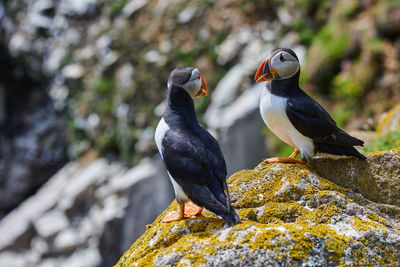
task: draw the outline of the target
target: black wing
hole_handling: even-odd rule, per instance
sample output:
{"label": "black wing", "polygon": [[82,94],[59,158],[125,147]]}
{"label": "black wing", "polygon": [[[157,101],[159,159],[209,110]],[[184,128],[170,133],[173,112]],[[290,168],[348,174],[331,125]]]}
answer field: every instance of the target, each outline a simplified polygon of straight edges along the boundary
{"label": "black wing", "polygon": [[353,146],[357,145],[362,146],[364,142],[351,136],[338,127],[336,123],[326,111],[313,99],[304,93],[301,97],[295,98],[290,98],[287,102],[286,112],[289,119],[296,129],[305,136],[310,137],[315,142],[324,143],[332,145],[347,146]]}
{"label": "black wing", "polygon": [[291,98],[287,101],[286,112],[288,117],[290,121],[299,132],[315,141],[323,141],[330,136],[336,133],[340,130],[337,126],[335,122],[327,112],[312,98],[305,94],[305,95],[299,98]]}
{"label": "black wing", "polygon": [[177,182],[181,185],[187,183],[192,183],[200,185],[209,185],[212,181],[213,177],[225,181],[227,172],[226,169],[226,164],[217,142],[211,135],[203,133],[204,137],[200,138],[197,136],[188,136],[183,133],[180,134],[170,130],[166,134],[162,142],[163,148],[163,158],[168,171]]}
{"label": "black wing", "polygon": [[[192,134],[188,135],[183,132],[179,134],[170,130],[166,134],[162,142],[163,148],[163,158],[168,171],[174,179],[183,189],[188,197],[196,204],[204,207],[225,219],[231,224],[235,224],[240,220],[230,203],[228,190],[226,182],[226,174],[227,176],[226,164],[221,151],[217,142],[204,128],[196,129],[196,135]],[[223,190],[226,189],[226,196]]]}

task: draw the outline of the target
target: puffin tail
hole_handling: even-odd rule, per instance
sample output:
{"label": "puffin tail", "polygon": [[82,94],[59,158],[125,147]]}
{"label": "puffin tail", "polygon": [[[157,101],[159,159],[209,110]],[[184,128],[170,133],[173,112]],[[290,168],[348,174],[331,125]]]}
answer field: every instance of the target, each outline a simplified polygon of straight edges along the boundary
{"label": "puffin tail", "polygon": [[221,217],[231,225],[238,223],[240,219],[236,212],[228,201],[229,197],[228,191],[226,196],[224,193],[224,185],[217,179],[213,179],[212,183],[207,186],[191,184],[190,186],[185,185],[184,191],[193,202],[198,205],[203,207]]}
{"label": "puffin tail", "polygon": [[340,129],[338,133],[336,134],[334,143],[338,145],[347,146],[362,146],[364,145],[364,141],[361,140],[352,136]]}
{"label": "puffin tail", "polygon": [[241,221],[235,210],[231,205],[230,198],[230,197],[227,184],[225,180],[224,179],[223,184],[226,194],[226,198],[227,214],[225,217],[221,216],[222,217],[231,225],[233,225]]}
{"label": "puffin tail", "polygon": [[212,211],[215,213],[225,219],[230,225],[234,225],[240,221],[240,219],[233,207],[231,205],[230,201],[230,197],[228,187],[225,179],[219,180],[221,179],[214,179],[212,183],[209,186],[209,187],[213,194],[217,199],[217,201],[221,203],[224,207],[225,208],[226,206],[226,212],[218,213],[218,211]]}
{"label": "puffin tail", "polygon": [[326,153],[331,154],[343,156],[351,156],[356,157],[360,159],[366,159],[366,157],[355,149],[354,147],[350,146],[344,146],[331,144],[325,143],[316,143],[316,152]]}

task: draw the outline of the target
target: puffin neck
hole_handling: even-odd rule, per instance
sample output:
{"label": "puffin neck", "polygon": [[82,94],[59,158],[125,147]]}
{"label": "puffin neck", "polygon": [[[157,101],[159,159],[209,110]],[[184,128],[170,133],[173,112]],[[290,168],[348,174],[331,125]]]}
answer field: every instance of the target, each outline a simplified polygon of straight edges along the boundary
{"label": "puffin neck", "polygon": [[285,96],[290,95],[293,91],[295,89],[299,88],[299,81],[300,69],[295,75],[291,77],[286,79],[272,80],[271,82],[271,86],[268,88],[272,94],[279,96]]}
{"label": "puffin neck", "polygon": [[168,90],[167,97],[167,101],[168,103],[166,112],[175,114],[181,116],[186,120],[186,119],[198,121],[197,120],[195,112],[193,99],[189,96],[189,95],[184,89],[174,85],[172,85]]}

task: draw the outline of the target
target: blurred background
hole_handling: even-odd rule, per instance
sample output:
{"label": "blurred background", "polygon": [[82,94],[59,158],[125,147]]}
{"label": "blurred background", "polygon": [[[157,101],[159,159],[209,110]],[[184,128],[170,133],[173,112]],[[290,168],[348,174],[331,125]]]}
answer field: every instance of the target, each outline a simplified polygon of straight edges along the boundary
{"label": "blurred background", "polygon": [[[174,195],[153,141],[155,128],[165,107],[166,84],[170,71],[181,64],[199,67],[211,94],[196,103],[198,118],[219,139],[230,173],[241,169],[254,167],[265,157],[275,155],[290,155],[292,149],[272,135],[263,123],[258,110],[259,96],[264,84],[253,84],[254,72],[274,47],[291,47],[298,55],[302,64],[301,87],[320,102],[331,114],[340,126],[366,141],[365,152],[400,146],[400,106],[395,107],[400,101],[400,0],[359,0],[312,1],[246,0],[195,1],[179,0],[0,0],[0,266],[75,266],[111,266],[157,216],[168,206]],[[390,118],[383,116],[393,107]]]}

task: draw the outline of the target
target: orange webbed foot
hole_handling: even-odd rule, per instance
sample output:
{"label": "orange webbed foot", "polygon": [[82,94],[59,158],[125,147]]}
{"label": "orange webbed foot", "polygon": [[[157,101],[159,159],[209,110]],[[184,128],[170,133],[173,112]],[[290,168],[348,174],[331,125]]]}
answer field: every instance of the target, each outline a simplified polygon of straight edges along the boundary
{"label": "orange webbed foot", "polygon": [[167,223],[175,221],[177,221],[193,217],[194,216],[198,215],[204,210],[193,203],[189,202],[181,205],[179,207],[177,211],[164,217],[161,222]]}

